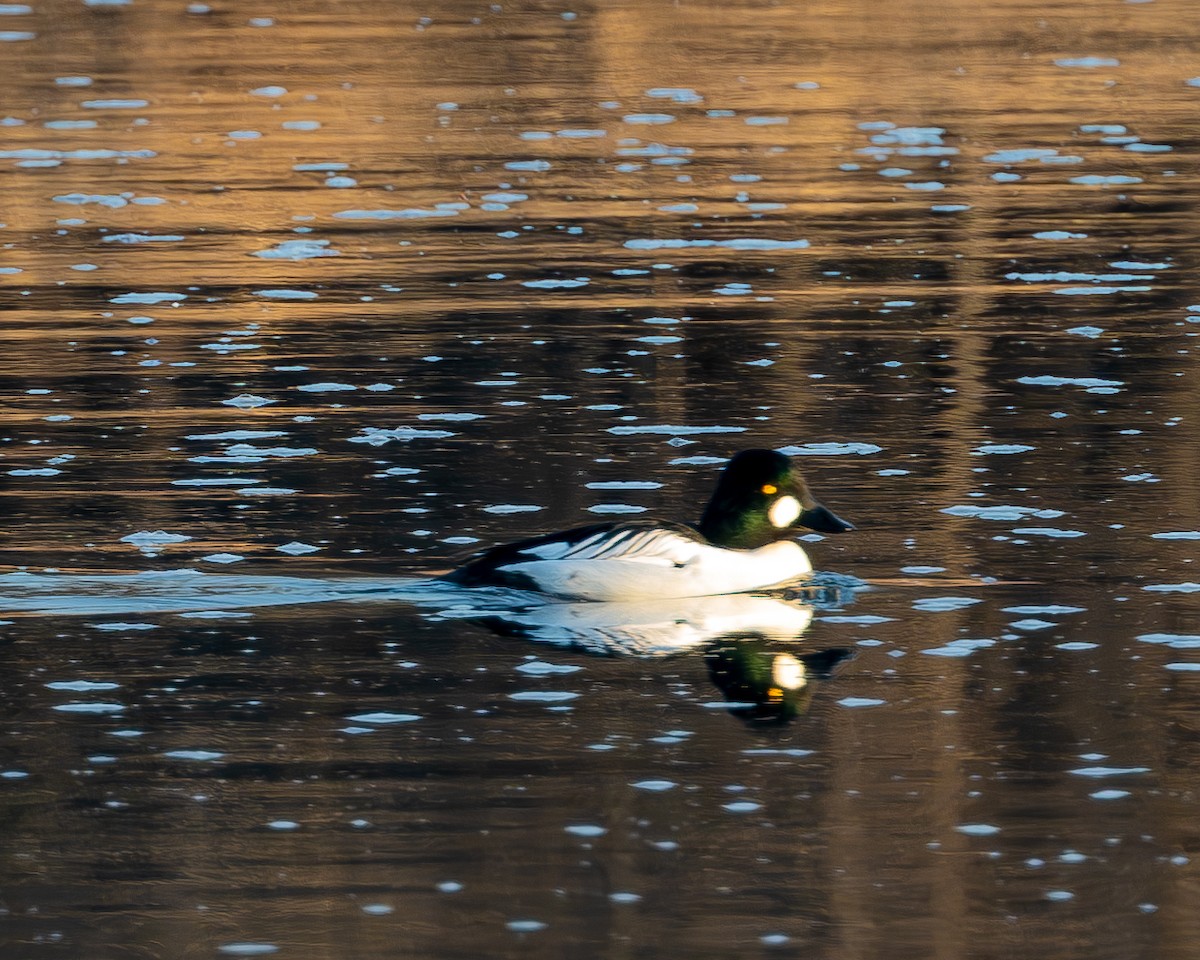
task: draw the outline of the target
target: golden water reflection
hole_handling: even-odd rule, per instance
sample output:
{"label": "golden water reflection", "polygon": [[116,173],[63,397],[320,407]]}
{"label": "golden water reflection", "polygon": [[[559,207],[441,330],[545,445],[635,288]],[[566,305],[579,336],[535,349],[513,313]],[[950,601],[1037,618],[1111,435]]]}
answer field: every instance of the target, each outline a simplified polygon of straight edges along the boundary
{"label": "golden water reflection", "polygon": [[[600,955],[854,955],[1187,957],[1195,938],[1194,696],[1197,401],[1194,365],[1197,23],[1182,3],[788,4],[295,3],[275,9],[157,1],[48,3],[0,6],[0,332],[0,568],[108,576],[180,569],[299,578],[410,577],[445,568],[478,546],[632,511],[693,520],[723,459],[744,446],[787,447],[857,534],[811,545],[818,567],[878,582],[842,605],[821,604],[802,639],[762,647],[712,638],[661,660],[513,635],[396,601],[216,611],[1,615],[6,747],[0,755],[4,937],[12,956],[218,955],[385,956]],[[775,657],[856,651],[792,700],[778,682],[753,699]]]}

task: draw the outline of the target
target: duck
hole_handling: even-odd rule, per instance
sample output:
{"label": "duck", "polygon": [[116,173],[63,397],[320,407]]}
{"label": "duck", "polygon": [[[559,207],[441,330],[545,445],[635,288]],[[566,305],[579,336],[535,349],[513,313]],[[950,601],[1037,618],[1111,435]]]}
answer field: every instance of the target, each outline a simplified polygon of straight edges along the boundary
{"label": "duck", "polygon": [[738,453],[727,462],[697,525],[645,518],[592,524],[497,546],[476,555],[439,579],[463,587],[502,587],[537,593],[557,600],[602,602],[677,599],[764,591],[787,586],[813,573],[807,552],[791,537],[798,526],[822,533],[841,533],[855,528],[816,500],[790,458],[774,449],[749,449]]}

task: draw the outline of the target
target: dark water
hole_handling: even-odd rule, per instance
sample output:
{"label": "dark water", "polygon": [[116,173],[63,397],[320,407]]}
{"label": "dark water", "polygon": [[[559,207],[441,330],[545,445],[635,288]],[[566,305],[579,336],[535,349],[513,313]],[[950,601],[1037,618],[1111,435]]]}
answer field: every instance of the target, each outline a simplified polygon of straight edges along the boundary
{"label": "dark water", "polygon": [[[292,3],[34,2],[0,5],[0,617],[0,942],[4,958],[662,956],[1185,958],[1200,937],[1200,778],[1197,370],[1200,26],[1189,3],[795,4]],[[788,449],[821,497],[860,529],[810,544],[820,584],[787,601],[732,597],[621,609],[559,606],[502,614],[505,597],[456,595],[419,582],[479,546],[626,513],[694,520],[725,457],[750,445]]]}

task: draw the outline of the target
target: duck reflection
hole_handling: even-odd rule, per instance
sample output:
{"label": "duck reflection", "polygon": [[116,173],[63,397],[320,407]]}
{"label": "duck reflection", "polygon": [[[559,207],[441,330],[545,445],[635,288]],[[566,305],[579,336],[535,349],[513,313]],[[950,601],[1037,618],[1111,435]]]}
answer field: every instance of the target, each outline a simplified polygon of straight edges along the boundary
{"label": "duck reflection", "polygon": [[830,678],[838,666],[853,656],[853,651],[841,647],[802,654],[788,647],[803,635],[813,620],[814,606],[773,597],[742,594],[677,600],[616,602],[546,603],[515,609],[443,609],[442,616],[473,620],[503,635],[574,648],[605,656],[651,658],[702,649],[711,679],[729,702],[731,712],[748,720],[784,722],[805,713],[813,697],[814,682]]}
{"label": "duck reflection", "polygon": [[729,712],[751,721],[786,722],[806,713],[812,702],[816,681],[830,679],[840,665],[855,656],[853,649],[833,648],[807,654],[800,654],[780,649],[761,635],[727,635],[714,643],[704,652],[710,677],[730,703]]}
{"label": "duck reflection", "polygon": [[808,627],[813,617],[813,606],[762,596],[740,594],[725,596],[650,601],[541,603],[507,609],[460,608],[440,611],[440,616],[469,619],[484,624],[498,633],[534,641],[572,647],[600,655],[632,657],[659,657],[700,648],[728,635],[753,635],[782,640],[798,638]]}

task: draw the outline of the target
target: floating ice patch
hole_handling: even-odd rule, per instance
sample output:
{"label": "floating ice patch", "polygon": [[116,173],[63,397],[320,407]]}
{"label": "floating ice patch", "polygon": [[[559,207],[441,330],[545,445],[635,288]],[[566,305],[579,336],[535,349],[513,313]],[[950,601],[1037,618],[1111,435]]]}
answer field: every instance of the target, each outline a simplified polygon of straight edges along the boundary
{"label": "floating ice patch", "polygon": [[825,442],[788,446],[779,448],[779,452],[787,456],[825,456],[848,455],[869,455],[881,452],[883,448],[874,444],[859,442],[840,443],[836,442]]}
{"label": "floating ice patch", "polygon": [[667,780],[661,780],[650,779],[635,782],[630,785],[636,789],[652,792],[663,792],[671,790],[679,785],[675,782]]}
{"label": "floating ice patch", "polygon": [[1080,296],[1093,295],[1111,295],[1124,292],[1147,292],[1152,288],[1148,286],[1106,286],[1094,285],[1090,286],[1069,287],[1057,289],[1053,292],[1058,295]]}
{"label": "floating ice patch", "polygon": [[221,758],[226,755],[222,752],[202,750],[187,750],[181,749],[164,752],[163,756],[172,759],[184,760],[202,762],[211,762]]}
{"label": "floating ice patch", "polygon": [[519,919],[510,921],[505,924],[506,928],[514,932],[523,933],[529,933],[538,932],[546,929],[548,925],[544,922],[530,919]]}
{"label": "floating ice patch", "polygon": [[1065,772],[1074,775],[1091,778],[1103,778],[1115,776],[1136,775],[1152,772],[1146,767],[1126,767],[1092,766],[1081,768],[1072,769]]}
{"label": "floating ice patch", "polygon": [[656,434],[681,436],[686,435],[732,433],[745,432],[747,428],[736,426],[720,426],[716,425],[706,426],[671,425],[661,424],[646,424],[644,425],[620,425],[607,428],[607,432],[617,435]]}
{"label": "floating ice patch", "polygon": [[633,489],[657,489],[662,487],[663,483],[652,481],[593,481],[584,485],[589,489],[601,489],[610,490]]}
{"label": "floating ice patch", "polygon": [[44,684],[47,688],[55,690],[63,690],[75,692],[87,692],[99,690],[110,690],[119,688],[120,684],[107,681],[98,681],[79,680],[75,681],[54,681]]}
{"label": "floating ice patch", "polygon": [[515,161],[511,161],[504,164],[504,168],[510,170],[520,172],[544,172],[550,170],[552,165],[549,161],[542,159],[534,159],[536,160]]}
{"label": "floating ice patch", "polygon": [[187,435],[185,439],[194,441],[211,440],[233,440],[237,441],[280,437],[288,435],[285,431],[237,430],[232,430],[223,432],[208,434]]}
{"label": "floating ice patch", "polygon": [[371,712],[352,716],[347,719],[355,722],[373,725],[388,725],[412,722],[422,719],[421,715],[387,712]]}
{"label": "floating ice patch", "polygon": [[1155,280],[1154,274],[1115,273],[1094,273],[1071,271],[1039,271],[1037,272],[1010,272],[1005,275],[1006,279],[1032,283],[1041,282],[1120,283],[1139,280]]}
{"label": "floating ice patch", "polygon": [[292,541],[275,548],[276,552],[279,552],[294,556],[298,556],[318,552],[321,548],[313,545],[304,543],[297,541]]}
{"label": "floating ice patch", "polygon": [[657,99],[666,99],[677,103],[690,104],[702,103],[705,98],[692,88],[659,87],[649,89],[645,91],[646,96]]}
{"label": "floating ice patch", "polygon": [[456,216],[460,212],[458,208],[440,207],[432,209],[410,208],[396,210],[388,209],[378,209],[374,210],[356,209],[341,211],[333,214],[333,218],[348,220],[403,220],[448,217]]}
{"label": "floating ice patch", "polygon": [[683,338],[679,336],[669,335],[649,335],[636,338],[636,342],[647,343],[653,345],[667,345],[682,342]]}
{"label": "floating ice patch", "polygon": [[305,239],[283,241],[273,247],[254,252],[252,255],[260,258],[296,261],[314,258],[341,256],[340,251],[330,248],[330,240]]}
{"label": "floating ice patch", "polygon": [[1100,389],[1115,389],[1124,386],[1124,382],[1091,377],[1065,377],[1050,375],[1018,377],[1016,382],[1026,385],[1043,386],[1080,386],[1090,391]]}
{"label": "floating ice patch", "polygon": [[974,823],[970,824],[963,824],[955,827],[956,831],[969,836],[991,836],[1000,832],[1001,828],[995,825],[983,823]]}
{"label": "floating ice patch", "polygon": [[1061,615],[1085,612],[1086,608],[1055,604],[1045,605],[1023,605],[1003,608],[1003,612],[1024,615]]}
{"label": "floating ice patch", "polygon": [[152,292],[140,293],[132,292],[110,298],[109,302],[116,304],[152,304],[168,302],[173,303],[188,299],[185,294],[166,292]]}
{"label": "floating ice patch", "polygon": [[1000,150],[984,156],[983,161],[987,163],[1002,164],[1013,164],[1036,160],[1043,160],[1047,158],[1054,157],[1058,154],[1058,150],[1047,148],[1015,148],[1017,149]]}
{"label": "floating ice patch", "polygon": [[[54,150],[39,148],[22,148],[11,150],[0,150],[0,158],[22,160],[108,159],[124,159],[128,158],[145,159],[157,156],[156,151],[144,150],[131,150],[127,151],[106,149]],[[5,126],[4,122],[0,119],[0,126]]]}
{"label": "floating ice patch", "polygon": [[980,506],[974,505],[958,505],[947,508],[943,508],[940,512],[953,516],[1002,521],[1014,521],[1034,517],[1041,519],[1051,519],[1063,516],[1064,512],[1059,510],[1034,508],[1012,505]]}
{"label": "floating ice patch", "polygon": [[58,197],[53,198],[55,203],[68,203],[80,206],[92,203],[114,209],[120,208],[128,203],[127,198],[110,193],[60,193]]}
{"label": "floating ice patch", "polygon": [[639,238],[626,241],[623,246],[627,249],[652,251],[667,249],[702,248],[718,248],[749,251],[760,250],[764,251],[794,249],[804,249],[809,247],[809,241],[801,239],[791,240],[777,240],[762,238],[737,238],[725,240],[712,240],[660,239]]}
{"label": "floating ice patch", "polygon": [[481,198],[487,201],[506,204],[512,204],[523,201],[528,199],[528,194],[513,192],[503,192],[504,191],[486,194]]}
{"label": "floating ice patch", "polygon": [[140,549],[152,549],[171,544],[175,544],[190,541],[191,537],[184,535],[174,534],[161,530],[155,531],[142,531],[120,538],[120,542],[132,544]]}
{"label": "floating ice patch", "polygon": [[979,599],[963,597],[945,596],[917,599],[912,605],[914,609],[929,612],[946,612],[960,609],[983,602]]}
{"label": "floating ice patch", "polygon": [[1080,185],[1098,186],[1113,185],[1129,185],[1143,182],[1142,178],[1128,175],[1102,175],[1092,174],[1078,176],[1070,179],[1069,183]]}
{"label": "floating ice patch", "polygon": [[969,656],[977,650],[991,647],[997,642],[993,639],[970,639],[962,638],[940,647],[926,649],[919,652],[926,655],[953,658],[960,658]]}
{"label": "floating ice patch", "polygon": [[1139,635],[1136,639],[1141,642],[1167,646],[1173,649],[1195,649],[1200,648],[1200,635],[1190,635],[1163,633],[1150,633]]}
{"label": "floating ice patch", "polygon": [[572,835],[587,838],[595,838],[607,834],[607,829],[601,826],[592,824],[579,824],[566,826],[563,831]]}
{"label": "floating ice patch", "polygon": [[300,385],[294,389],[302,392],[315,393],[340,392],[349,392],[358,390],[356,386],[349,384],[333,382],[320,382],[320,383]]}
{"label": "floating ice patch", "polygon": [[267,458],[283,458],[309,456],[319,453],[316,448],[306,447],[261,447],[244,443],[237,443],[229,446],[221,457],[196,456],[188,459],[192,462],[203,463],[258,462]]}
{"label": "floating ice patch", "polygon": [[522,281],[522,286],[535,289],[573,289],[588,286],[590,279],[583,276],[571,279],[547,279],[527,281]]}
{"label": "floating ice patch", "polygon": [[537,660],[533,660],[518,665],[514,669],[521,673],[532,676],[541,676],[573,673],[583,669],[580,665],[558,664]]}
{"label": "floating ice patch", "polygon": [[843,623],[863,625],[872,625],[886,622],[890,622],[895,618],[873,615],[832,615],[819,617],[822,622],[835,623]]}
{"label": "floating ice patch", "polygon": [[994,443],[990,444],[984,444],[972,451],[972,455],[980,456],[989,455],[1008,455],[1026,452],[1036,449],[1034,446],[1019,444],[1003,444]]}
{"label": "floating ice patch", "polygon": [[750,813],[762,809],[763,804],[752,801],[733,801],[722,805],[722,809],[734,814]]}
{"label": "floating ice patch", "polygon": [[687,157],[693,155],[695,151],[691,147],[675,146],[667,146],[660,143],[652,143],[639,146],[621,146],[615,152],[621,156],[658,158],[658,159]]}
{"label": "floating ice patch", "polygon": [[1054,60],[1054,64],[1059,67],[1068,68],[1094,69],[1104,67],[1115,67],[1120,65],[1119,59],[1096,56],[1085,56],[1073,58],[1061,58]]}
{"label": "floating ice patch", "polygon": [[124,245],[134,245],[158,242],[182,242],[187,238],[182,235],[154,235],[134,233],[123,233],[107,235],[101,238],[102,242],[109,243],[118,243]]}
{"label": "floating ice patch", "polygon": [[882,145],[938,145],[942,143],[942,137],[946,132],[944,128],[934,127],[898,127],[892,126],[884,131],[871,136],[871,143]]}
{"label": "floating ice patch", "polygon": [[507,695],[509,699],[520,702],[555,703],[564,703],[578,698],[580,694],[564,691],[523,691]]}
{"label": "floating ice patch", "polygon": [[313,300],[318,298],[318,293],[311,291],[300,290],[294,289],[261,289],[252,291],[254,295],[268,299],[283,300]]}
{"label": "floating ice patch", "polygon": [[348,438],[349,442],[362,443],[378,446],[394,440],[409,441],[420,438],[429,439],[439,439],[454,436],[454,432],[437,429],[426,429],[403,427],[388,429],[369,427],[363,427],[361,435]]}
{"label": "floating ice patch", "polygon": [[246,394],[242,394],[227,400],[221,401],[222,405],[227,405],[243,409],[250,409],[278,402],[277,401],[255,395]]}

